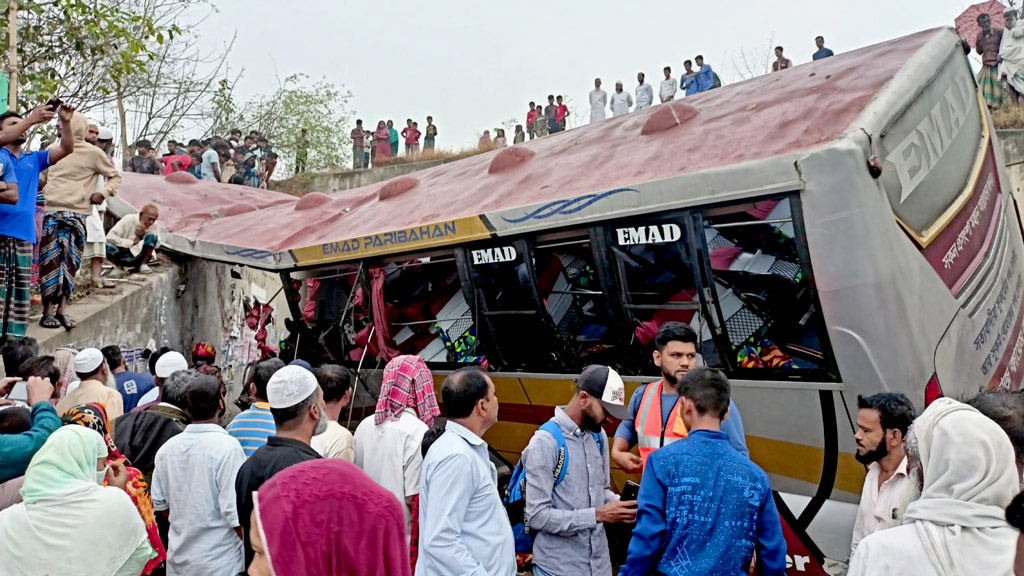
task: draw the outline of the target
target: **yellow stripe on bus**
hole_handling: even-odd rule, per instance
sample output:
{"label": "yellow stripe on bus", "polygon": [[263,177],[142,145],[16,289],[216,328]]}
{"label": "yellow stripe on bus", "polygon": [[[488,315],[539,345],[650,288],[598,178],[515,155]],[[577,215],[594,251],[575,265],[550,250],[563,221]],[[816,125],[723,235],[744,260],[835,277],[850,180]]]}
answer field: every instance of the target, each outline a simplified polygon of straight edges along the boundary
{"label": "yellow stripe on bus", "polygon": [[333,263],[395,253],[409,252],[488,238],[492,235],[480,217],[472,216],[433,223],[354,238],[347,238],[314,246],[305,247],[292,250],[293,255],[300,266],[304,266]]}
{"label": "yellow stripe on bus", "polygon": [[[824,452],[822,448],[748,435],[746,441],[751,454],[751,459],[767,473],[816,484],[820,481]],[[499,421],[484,436],[489,445],[514,464],[518,462],[519,456],[530,440],[537,426],[521,423]],[[852,454],[839,453],[835,489],[858,495],[862,490],[865,473],[864,467],[856,461]],[[616,485],[620,487],[627,478],[639,482],[639,475],[630,475],[613,467],[612,475]]]}

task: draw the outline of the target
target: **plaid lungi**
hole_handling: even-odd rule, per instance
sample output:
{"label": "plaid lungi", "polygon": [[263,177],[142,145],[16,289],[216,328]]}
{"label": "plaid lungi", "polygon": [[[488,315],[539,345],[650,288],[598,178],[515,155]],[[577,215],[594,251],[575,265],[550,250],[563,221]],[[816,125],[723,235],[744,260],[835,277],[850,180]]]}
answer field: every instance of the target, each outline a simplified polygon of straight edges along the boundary
{"label": "plaid lungi", "polygon": [[40,249],[40,288],[43,304],[59,303],[62,298],[69,298],[73,290],[75,277],[81,264],[86,232],[85,227],[86,215],[73,212],[59,211],[46,213]]}
{"label": "plaid lungi", "polygon": [[31,285],[30,286],[33,243],[22,241],[12,237],[0,235],[0,334],[4,338],[17,338],[26,336],[30,313]]}
{"label": "plaid lungi", "polygon": [[31,273],[31,285],[38,288],[39,282],[39,247],[42,239],[43,225],[45,214],[44,206],[36,205],[35,218],[36,240],[33,246]]}
{"label": "plaid lungi", "polygon": [[999,108],[1003,106],[1006,95],[1006,89],[999,75],[998,66],[983,66],[977,77],[977,82],[987,105],[991,109]]}

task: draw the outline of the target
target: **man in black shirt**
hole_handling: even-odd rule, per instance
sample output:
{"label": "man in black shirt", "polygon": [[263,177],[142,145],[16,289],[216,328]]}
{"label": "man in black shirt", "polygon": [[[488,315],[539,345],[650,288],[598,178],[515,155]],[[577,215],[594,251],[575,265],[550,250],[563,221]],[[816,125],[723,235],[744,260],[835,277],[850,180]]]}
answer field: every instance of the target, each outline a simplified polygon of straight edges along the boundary
{"label": "man in black shirt", "polygon": [[269,437],[266,444],[254,452],[238,472],[235,484],[238,514],[244,537],[245,566],[249,566],[254,554],[249,540],[250,520],[253,510],[254,494],[266,481],[285,468],[306,461],[321,457],[310,445],[311,437],[325,431],[328,423],[322,390],[312,372],[300,366],[293,365],[281,368],[270,379],[267,385],[267,397],[276,428],[276,434]]}

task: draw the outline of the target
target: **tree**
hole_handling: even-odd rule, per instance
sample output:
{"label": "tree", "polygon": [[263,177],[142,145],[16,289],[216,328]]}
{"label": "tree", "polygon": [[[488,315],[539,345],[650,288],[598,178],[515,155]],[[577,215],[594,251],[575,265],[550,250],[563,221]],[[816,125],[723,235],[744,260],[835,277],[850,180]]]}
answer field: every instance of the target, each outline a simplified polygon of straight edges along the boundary
{"label": "tree", "polygon": [[765,43],[757,46],[752,49],[742,48],[740,49],[738,61],[734,60],[734,66],[740,79],[746,80],[771,73],[772,71],[772,64],[775,59],[774,52],[774,33],[767,38]]}
{"label": "tree", "polygon": [[[191,129],[206,122],[211,112],[212,104],[227,65],[227,58],[233,45],[234,37],[221,48],[207,54],[200,54],[194,33],[200,22],[190,22],[176,40],[161,43],[152,51],[148,65],[133,74],[124,76],[116,81],[115,102],[124,167],[126,167],[138,139],[146,138],[158,145],[174,133],[187,127]],[[135,8],[158,27],[179,26],[193,5],[177,0],[140,0]]]}
{"label": "tree", "polygon": [[277,174],[287,174],[293,166],[302,131],[306,130],[307,154],[307,170],[314,171],[346,166],[351,164],[351,141],[345,128],[350,124],[351,116],[348,106],[352,93],[324,78],[312,83],[305,74],[293,74],[283,80],[272,94],[257,96],[240,107],[236,105],[232,93],[232,83],[221,83],[214,95],[213,117],[218,136],[223,134],[228,126],[259,131],[270,140],[272,148],[279,156],[279,160],[284,170],[278,169]]}
{"label": "tree", "polygon": [[[19,102],[8,103],[11,109],[22,110],[45,101],[55,94],[72,102],[84,113],[114,102],[116,85],[145,70],[158,46],[174,40],[182,31],[174,22],[160,22],[137,7],[158,0],[50,0],[39,2],[22,2],[18,14],[18,50],[20,74]],[[0,48],[0,55],[8,59],[8,48],[5,42]],[[8,15],[9,3],[2,3],[0,14]],[[180,4],[189,5],[202,0],[180,0]],[[168,3],[172,0],[159,0]]]}

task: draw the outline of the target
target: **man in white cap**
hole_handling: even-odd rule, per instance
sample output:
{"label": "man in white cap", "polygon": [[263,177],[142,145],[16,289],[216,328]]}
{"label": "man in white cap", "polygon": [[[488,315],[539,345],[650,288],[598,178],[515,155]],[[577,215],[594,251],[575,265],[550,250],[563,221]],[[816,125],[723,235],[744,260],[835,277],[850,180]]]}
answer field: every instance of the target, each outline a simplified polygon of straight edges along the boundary
{"label": "man in white cap", "polygon": [[99,403],[104,405],[111,431],[115,428],[115,420],[123,414],[123,400],[115,388],[107,387],[105,383],[109,377],[109,368],[100,350],[93,348],[86,348],[78,353],[74,360],[75,371],[81,383],[77,388],[62,399],[57,405],[57,413],[61,416],[70,409],[82,405],[92,403]]}
{"label": "man in white cap", "polygon": [[267,384],[267,398],[276,428],[276,434],[269,437],[265,445],[256,450],[239,470],[235,483],[238,511],[244,536],[245,566],[249,566],[254,556],[249,540],[250,519],[253,509],[253,495],[266,481],[285,468],[305,461],[322,458],[310,444],[313,436],[323,433],[327,428],[327,413],[322,390],[314,374],[302,366],[290,364],[274,372]]}
{"label": "man in white cap", "polygon": [[633,100],[632,96],[628,91],[624,91],[622,80],[616,82],[615,87],[615,92],[611,95],[610,102],[610,106],[613,117],[624,115],[629,113],[630,109],[633,105]]}
{"label": "man in white cap", "polygon": [[131,411],[141,411],[161,402],[162,383],[175,372],[188,370],[188,363],[182,354],[176,351],[168,351],[159,355],[154,368],[154,379],[155,387],[139,399],[138,406]]}
{"label": "man in white cap", "polygon": [[536,432],[522,455],[526,474],[525,515],[534,538],[533,556],[534,574],[538,576],[559,573],[587,575],[610,574],[612,569],[604,523],[631,522],[636,518],[635,501],[622,501],[610,488],[608,437],[601,425],[611,417],[622,419],[630,417],[625,402],[625,387],[619,373],[606,366],[592,365],[585,368],[576,383],[576,393],[565,407],[556,407],[554,417]]}

